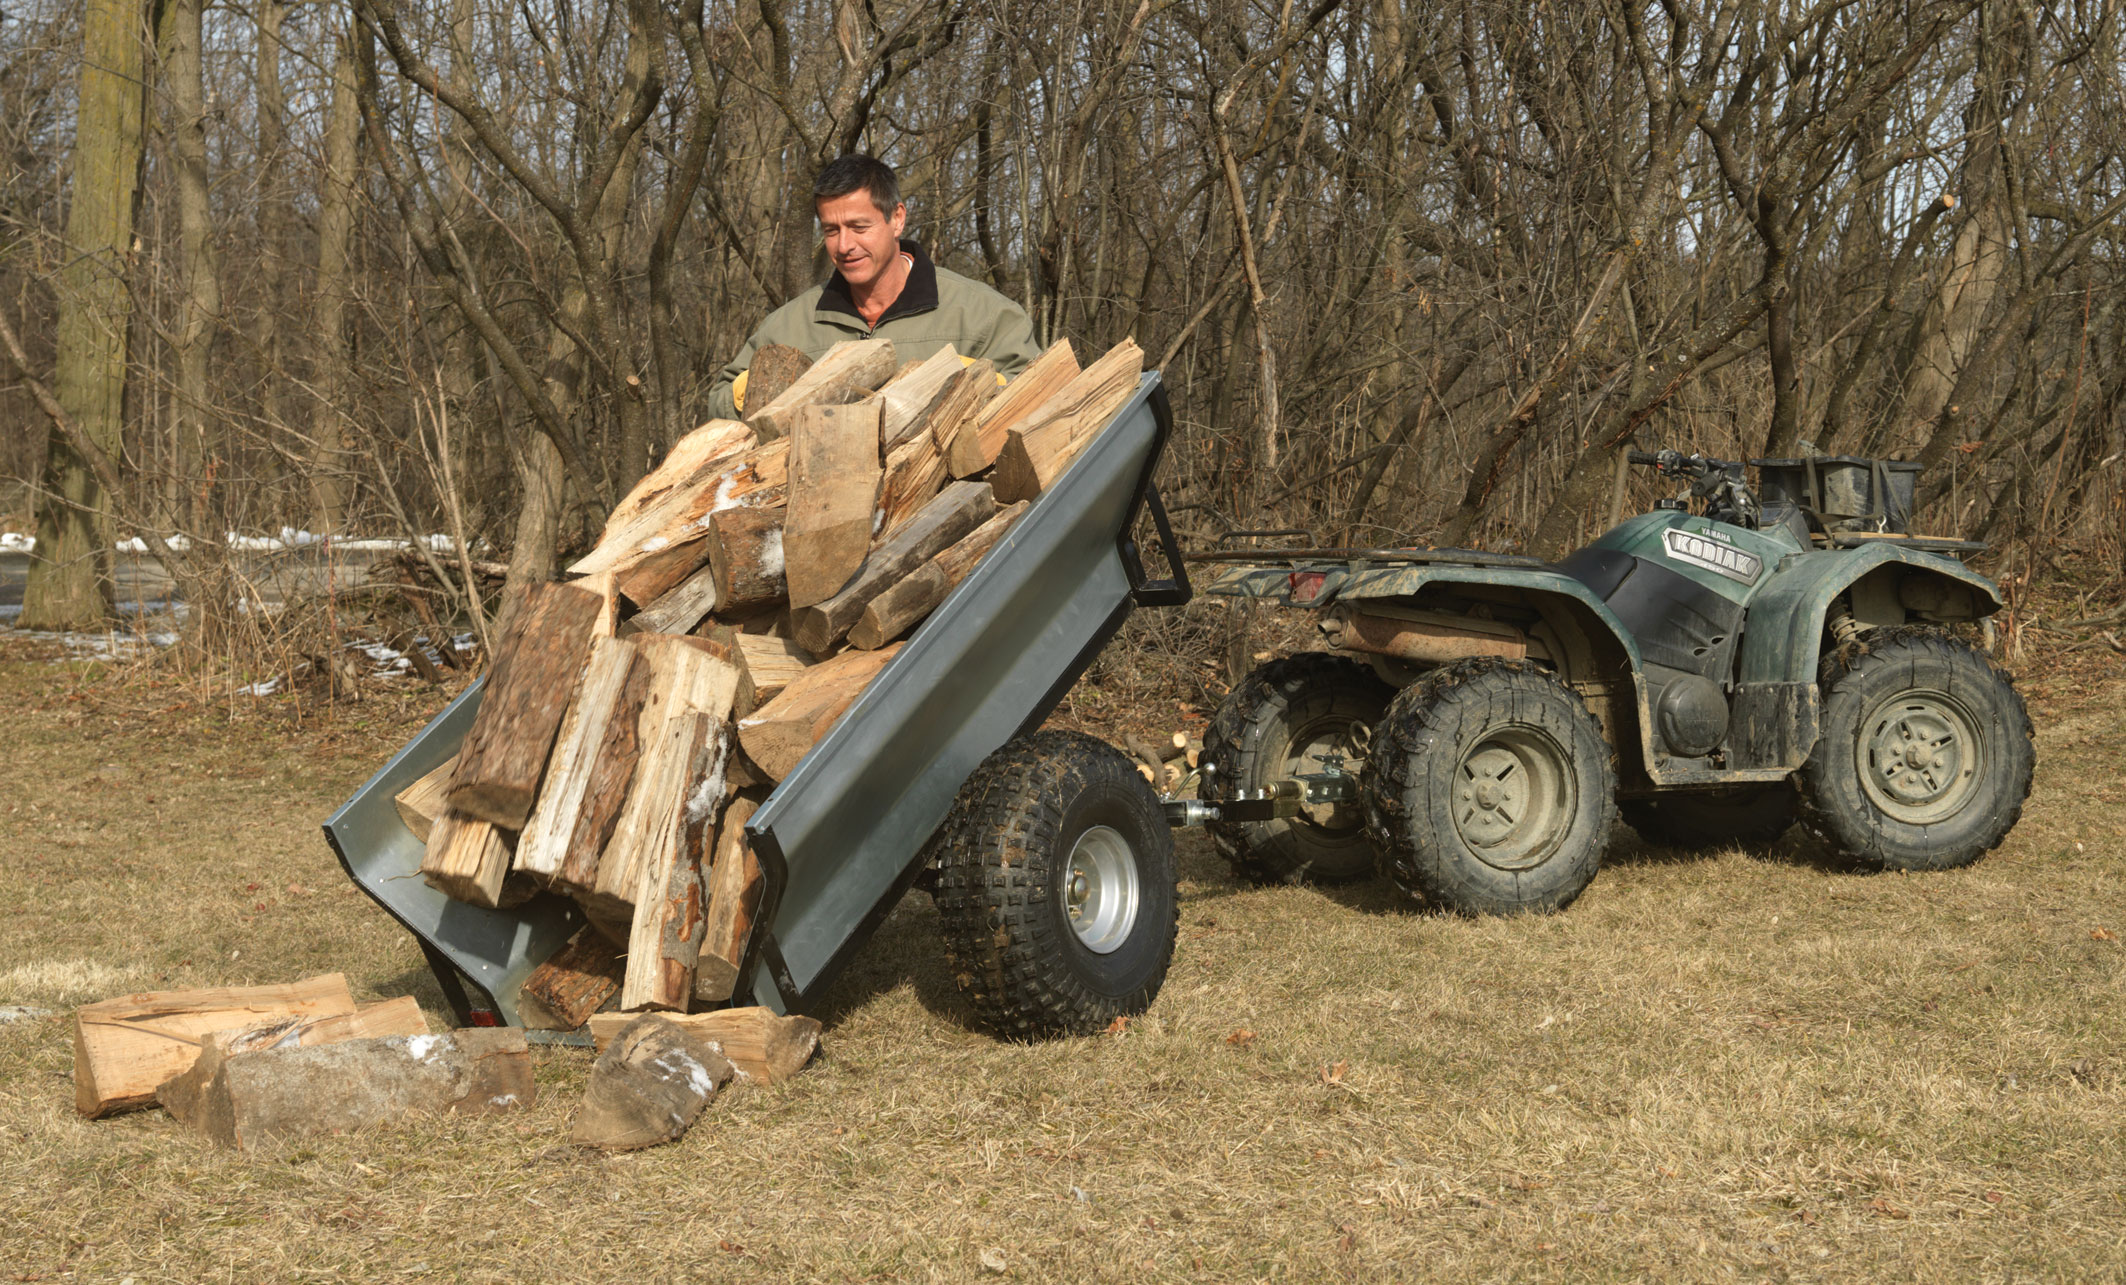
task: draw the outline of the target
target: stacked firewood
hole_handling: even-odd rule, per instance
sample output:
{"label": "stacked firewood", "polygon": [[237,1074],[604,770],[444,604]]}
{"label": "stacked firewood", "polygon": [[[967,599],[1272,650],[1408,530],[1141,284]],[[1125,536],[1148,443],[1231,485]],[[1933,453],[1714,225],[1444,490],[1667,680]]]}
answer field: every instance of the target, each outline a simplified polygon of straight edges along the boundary
{"label": "stacked firewood", "polygon": [[458,900],[494,908],[547,889],[578,900],[592,927],[525,983],[523,1008],[541,1025],[574,1029],[618,993],[621,1010],[685,1011],[731,998],[761,891],[761,871],[745,840],[744,821],[886,666],[904,638],[963,580],[1134,393],[1143,355],[1127,340],[1081,370],[1067,342],[1057,344],[1003,388],[988,361],[965,362],[949,347],[929,359],[897,366],[889,340],[844,343],[809,366],[793,351],[766,349],[753,365],[747,421],[712,421],[689,434],[614,508],[596,548],[569,568],[574,581],[537,586],[520,605],[497,648],[483,703],[457,757],[400,795],[400,813],[428,845],[421,871],[433,886]]}

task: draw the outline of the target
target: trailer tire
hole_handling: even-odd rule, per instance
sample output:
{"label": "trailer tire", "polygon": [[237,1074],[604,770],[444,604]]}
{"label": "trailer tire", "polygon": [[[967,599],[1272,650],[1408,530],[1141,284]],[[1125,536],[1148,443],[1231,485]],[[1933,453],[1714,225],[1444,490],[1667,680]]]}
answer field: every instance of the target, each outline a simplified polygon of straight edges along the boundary
{"label": "trailer tire", "polygon": [[1556,912],[1570,904],[1596,875],[1616,814],[1614,768],[1599,726],[1578,695],[1549,674],[1527,663],[1483,656],[1442,667],[1398,694],[1378,728],[1362,782],[1362,796],[1386,874],[1403,892],[1432,905],[1469,916]]}
{"label": "trailer tire", "polygon": [[[1333,751],[1342,752],[1353,775],[1362,768],[1373,729],[1395,692],[1367,666],[1344,657],[1302,652],[1255,668],[1226,698],[1204,736],[1202,798],[1215,803],[1321,767],[1310,755]],[[1206,828],[1238,876],[1260,883],[1350,883],[1374,876],[1379,859],[1357,804],[1324,804],[1298,816],[1258,822],[1212,822]]]}
{"label": "trailer tire", "polygon": [[2034,756],[2028,711],[2008,675],[1976,648],[1925,626],[1903,626],[1868,634],[1861,642],[1825,655],[1819,676],[1823,703],[1821,736],[1799,775],[1801,817],[1808,831],[1843,856],[1881,870],[1944,870],[1968,865],[1999,844],[2017,821],[2031,786]]}
{"label": "trailer tire", "polygon": [[1784,781],[1768,785],[1704,792],[1675,792],[1619,801],[1619,816],[1650,844],[1689,852],[1732,846],[1755,850],[1771,846],[1793,825],[1797,806],[1792,783]]}
{"label": "trailer tire", "polygon": [[1172,838],[1160,803],[1128,757],[1094,737],[1048,730],[1011,742],[990,756],[969,779],[937,837],[938,883],[936,896],[951,973],[984,1027],[1007,1038],[1098,1033],[1120,1016],[1142,1013],[1158,993],[1172,956],[1179,921]]}

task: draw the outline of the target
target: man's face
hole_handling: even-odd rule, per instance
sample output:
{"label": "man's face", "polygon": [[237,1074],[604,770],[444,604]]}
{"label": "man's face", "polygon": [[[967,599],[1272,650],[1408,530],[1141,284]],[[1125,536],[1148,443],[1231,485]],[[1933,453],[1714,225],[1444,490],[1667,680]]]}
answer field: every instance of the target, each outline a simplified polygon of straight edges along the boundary
{"label": "man's face", "polygon": [[899,251],[898,240],[906,222],[905,206],[897,203],[890,215],[881,211],[868,192],[860,190],[841,196],[819,200],[815,206],[829,256],[851,287],[864,288],[876,280],[893,262]]}

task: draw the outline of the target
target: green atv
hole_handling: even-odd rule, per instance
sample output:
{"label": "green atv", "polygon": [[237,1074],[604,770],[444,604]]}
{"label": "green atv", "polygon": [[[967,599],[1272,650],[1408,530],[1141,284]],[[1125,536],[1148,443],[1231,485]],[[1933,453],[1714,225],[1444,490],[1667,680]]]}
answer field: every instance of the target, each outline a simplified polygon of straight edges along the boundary
{"label": "green atv", "polygon": [[1693,500],[1665,499],[1558,563],[1460,550],[1261,548],[1196,556],[1230,563],[1206,592],[1315,610],[1327,649],[1282,657],[1257,668],[1228,697],[1205,735],[1196,815],[1240,874],[1263,881],[1349,882],[1381,871],[1408,895],[1462,914],[1548,913],[1568,906],[1595,876],[1618,814],[1651,843],[1682,848],[1769,844],[1796,820],[1834,852],[1878,869],[1943,870],[1975,862],[2014,826],[2031,784],[2033,753],[2028,715],[2008,676],[1962,635],[2002,605],[1994,585],[1952,557],[1983,546],[1904,534],[1917,465],[1842,457],[1760,461],[1761,502],[1739,464],[1675,452],[1630,456],[1690,485]]}

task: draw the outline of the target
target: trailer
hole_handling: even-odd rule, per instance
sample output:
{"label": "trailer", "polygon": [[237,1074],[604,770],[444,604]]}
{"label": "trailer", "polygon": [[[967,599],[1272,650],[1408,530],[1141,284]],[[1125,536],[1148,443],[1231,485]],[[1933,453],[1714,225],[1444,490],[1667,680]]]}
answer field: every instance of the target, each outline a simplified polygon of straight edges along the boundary
{"label": "trailer", "polygon": [[[797,1013],[812,1007],[925,869],[932,869],[955,976],[985,1022],[1007,1036],[1093,1030],[1151,1003],[1174,950],[1176,891],[1168,820],[1199,821],[1186,806],[1157,798],[1125,754],[1091,737],[1037,730],[1135,608],[1184,605],[1192,590],[1152,477],[1173,427],[1166,393],[1155,373],[896,654],[836,725],[771,793],[745,826],[765,884],[733,1001]],[[489,910],[446,898],[418,877],[424,847],[397,817],[393,796],[456,753],[482,698],[477,682],[438,715],[324,823],[324,833],[350,878],[415,937],[461,1025],[522,1024],[516,999],[525,978],[587,923],[573,900],[547,892],[511,909]],[[1168,575],[1151,578],[1133,533],[1147,513]]]}

